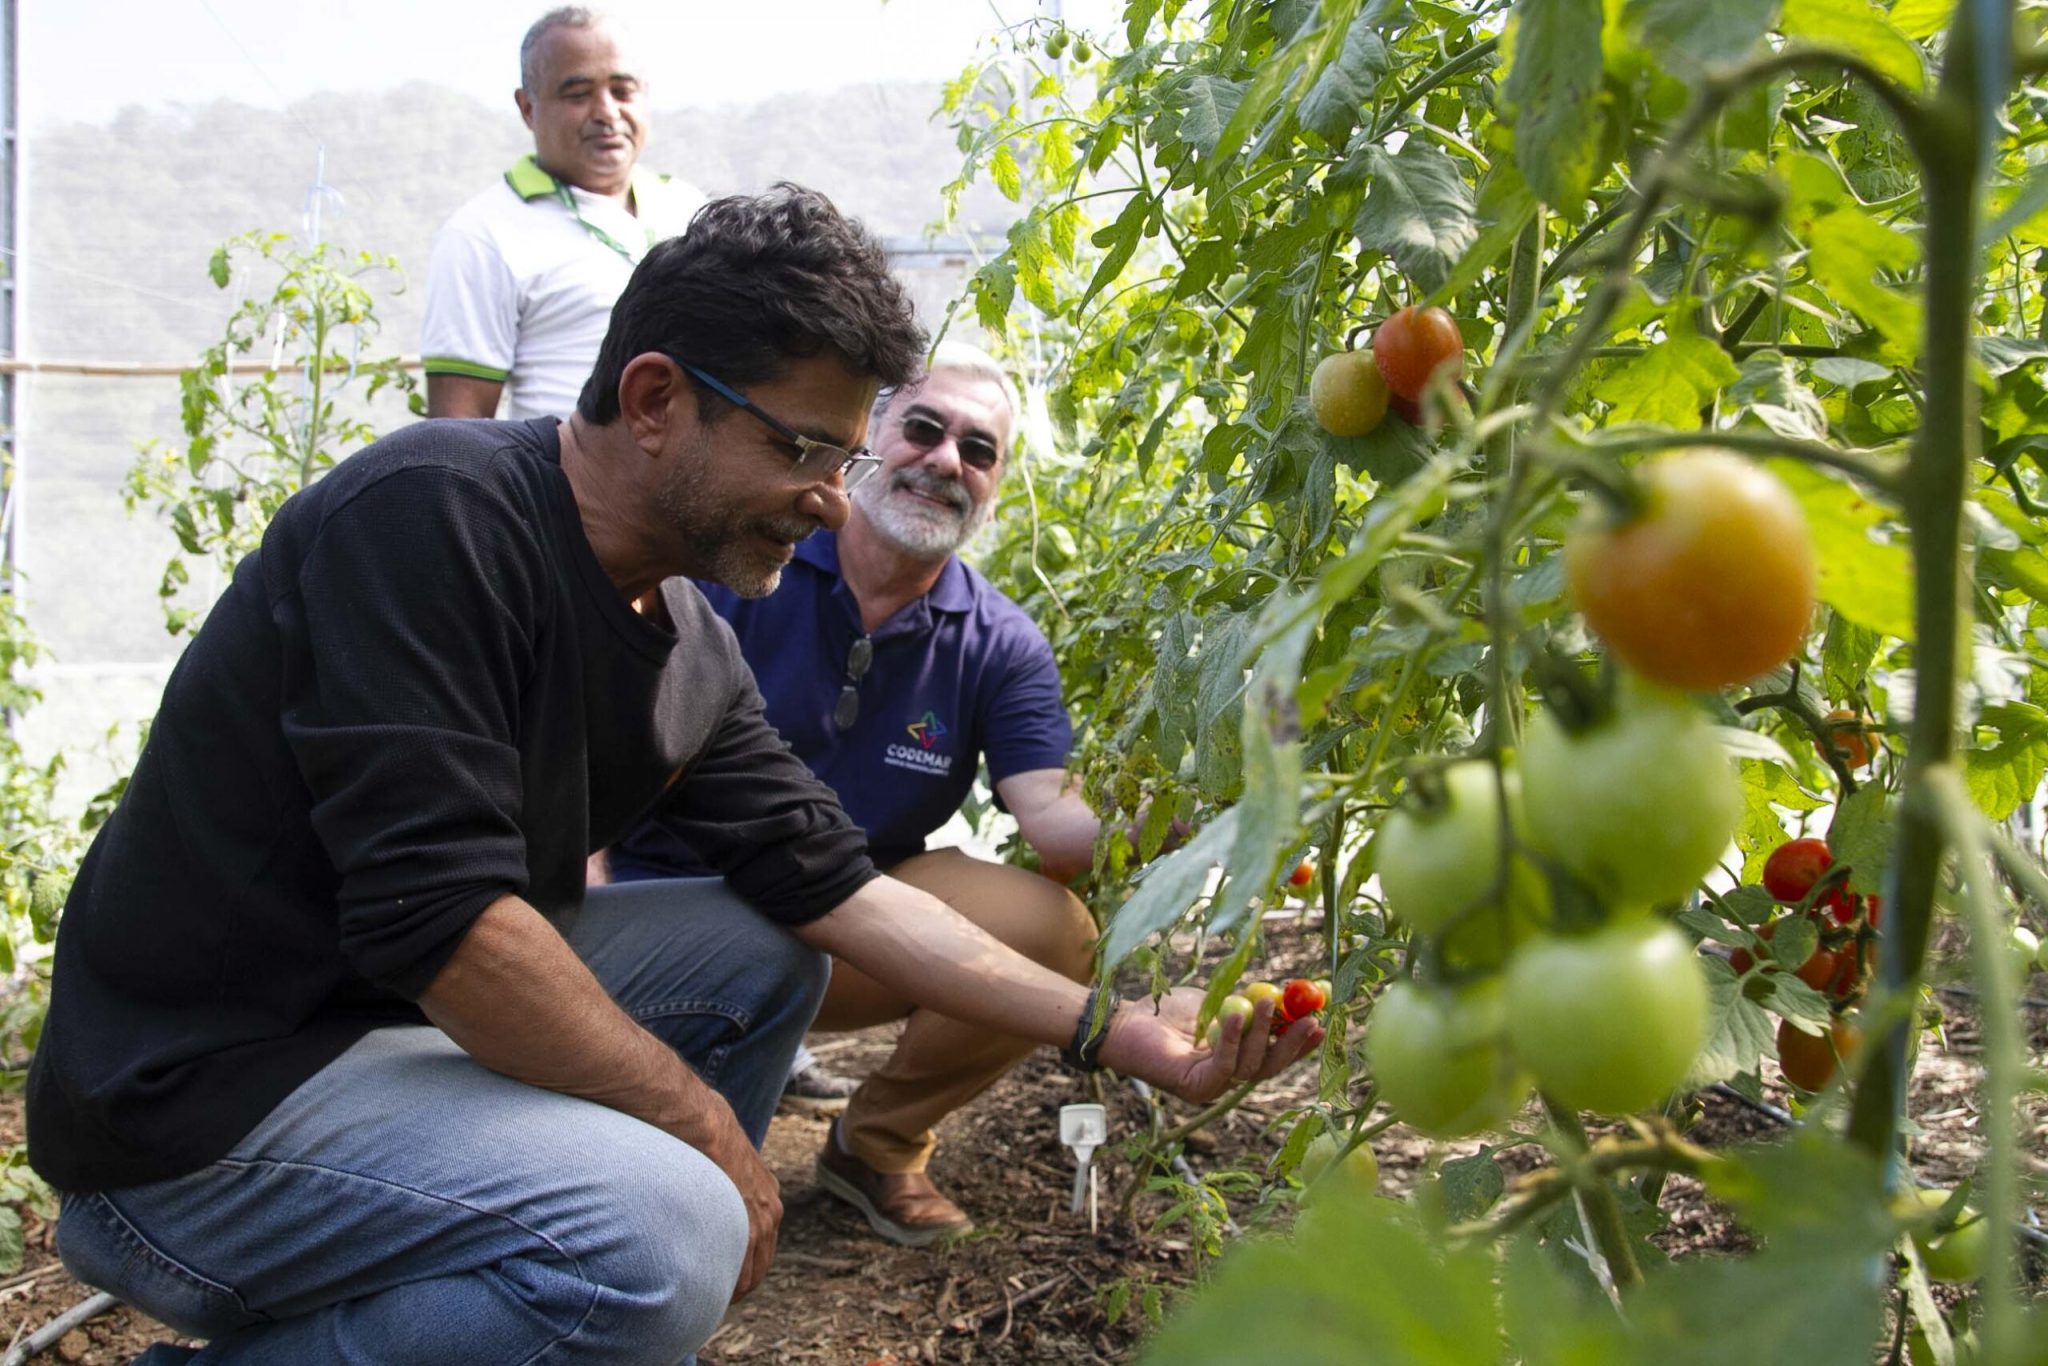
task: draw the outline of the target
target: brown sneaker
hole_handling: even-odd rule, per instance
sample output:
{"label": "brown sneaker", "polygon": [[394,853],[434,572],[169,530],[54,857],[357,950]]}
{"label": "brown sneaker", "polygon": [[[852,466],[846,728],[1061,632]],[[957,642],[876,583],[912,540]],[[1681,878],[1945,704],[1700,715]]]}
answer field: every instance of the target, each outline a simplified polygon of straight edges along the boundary
{"label": "brown sneaker", "polygon": [[961,1208],[944,1195],[923,1172],[893,1174],[876,1171],[842,1149],[839,1139],[839,1127],[836,1119],[814,1167],[819,1187],[860,1210],[878,1235],[901,1246],[922,1247],[972,1231],[974,1223]]}

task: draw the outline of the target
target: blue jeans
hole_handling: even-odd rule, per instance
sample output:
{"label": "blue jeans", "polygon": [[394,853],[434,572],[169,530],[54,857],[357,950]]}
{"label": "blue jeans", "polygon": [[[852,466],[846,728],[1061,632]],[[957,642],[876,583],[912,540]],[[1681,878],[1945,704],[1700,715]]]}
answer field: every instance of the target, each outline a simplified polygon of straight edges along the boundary
{"label": "blue jeans", "polygon": [[[213,1339],[192,1361],[208,1363],[627,1363],[670,1366],[687,1359],[720,1323],[741,1267],[748,1227],[738,1192],[711,1160],[661,1130],[603,1106],[526,1085],[481,1067],[435,1027],[377,1029],[301,1086],[218,1163],[170,1181],[64,1198],[57,1245],[68,1270],[187,1334]],[[627,1012],[674,1048],[725,1097],[758,1147],[827,979],[830,960],[747,907],[715,878],[594,888],[568,940]]]}

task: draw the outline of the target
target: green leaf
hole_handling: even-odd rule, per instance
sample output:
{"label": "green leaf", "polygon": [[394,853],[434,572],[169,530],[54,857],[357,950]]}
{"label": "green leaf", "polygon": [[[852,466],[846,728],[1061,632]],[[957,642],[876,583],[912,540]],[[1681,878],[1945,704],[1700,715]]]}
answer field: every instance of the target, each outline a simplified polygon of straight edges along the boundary
{"label": "green leaf", "polygon": [[1877,541],[1870,533],[1888,520],[1888,513],[1844,478],[1791,459],[1778,458],[1766,462],[1799,499],[1813,537],[1819,597],[1842,616],[1862,626],[1905,641],[1913,639],[1912,573],[1909,553],[1901,541]]}
{"label": "green leaf", "polygon": [[1758,1061],[1770,1049],[1775,1028],[1763,1008],[1744,994],[1742,980],[1720,958],[1705,958],[1702,963],[1709,990],[1710,1009],[1706,1040],[1687,1079],[1687,1087],[1700,1088],[1754,1069]]}
{"label": "green leaf", "polygon": [[1639,422],[1666,425],[1683,431],[1701,427],[1701,409],[1711,405],[1723,386],[1734,383],[1741,374],[1726,352],[1709,340],[1689,333],[1680,333],[1656,345],[1601,381],[1595,388],[1595,396],[1614,405],[1608,421],[1613,427]]}
{"label": "green leaf", "polygon": [[1146,222],[1155,202],[1145,195],[1134,195],[1113,222],[1092,235],[1093,244],[1106,250],[1081,297],[1073,306],[1077,313],[1103,289],[1117,278],[1136,251]]}
{"label": "green leaf", "polygon": [[990,163],[991,176],[996,187],[1005,198],[1013,202],[1019,201],[1022,193],[1022,177],[1018,162],[1008,143],[1004,142],[998,145]]}
{"label": "green leaf", "polygon": [[1784,769],[1774,764],[1754,761],[1740,763],[1745,809],[1737,834],[1737,844],[1746,854],[1742,875],[1745,882],[1756,882],[1768,853],[1787,838],[1780,806],[1796,812],[1813,811],[1826,804],[1823,800],[1805,792]]}
{"label": "green leaf", "polygon": [[217,288],[225,289],[229,283],[231,275],[230,260],[227,248],[223,247],[216,250],[209,259],[208,268],[208,277]]}
{"label": "green leaf", "polygon": [[1568,211],[1581,202],[1599,172],[1602,122],[1599,99],[1603,74],[1601,63],[1588,55],[1600,52],[1603,26],[1602,0],[1519,0],[1514,9],[1510,32],[1512,55],[1503,93],[1514,124],[1514,162],[1533,191],[1543,202]]}
{"label": "green leaf", "polygon": [[1499,1359],[1498,1319],[1492,1290],[1493,1263],[1489,1252],[1441,1249],[1423,1236],[1402,1206],[1340,1189],[1327,1196],[1297,1224],[1295,1238],[1250,1240],[1233,1245],[1209,1287],[1183,1305],[1151,1343],[1142,1360],[1160,1366],[1235,1366],[1283,1357],[1292,1366],[1351,1366],[1362,1361],[1400,1362],[1407,1366],[1462,1366]]}
{"label": "green leaf", "polygon": [[1890,9],[1890,21],[1904,36],[1915,41],[1925,41],[1947,28],[1957,0],[1893,0]]}
{"label": "green leaf", "polygon": [[1920,250],[1915,240],[1858,209],[1844,208],[1817,218],[1808,230],[1809,266],[1817,284],[1836,300],[1850,308],[1883,337],[1882,358],[1897,364],[1909,364],[1917,357],[1921,339],[1922,308],[1917,297],[1897,291],[1879,278],[1879,271],[1903,272],[1917,263]]}
{"label": "green leaf", "polygon": [[1836,613],[1830,613],[1822,648],[1823,676],[1828,697],[1839,698],[1851,696],[1861,689],[1876,658],[1883,639],[1879,633],[1859,625]]}
{"label": "green leaf", "polygon": [[1301,101],[1296,115],[1302,125],[1318,134],[1332,147],[1342,147],[1380,80],[1390,68],[1391,58],[1384,40],[1366,17],[1352,21],[1337,58],[1324,68]]}
{"label": "green leaf", "polygon": [[1641,40],[1665,64],[1682,72],[1709,65],[1734,63],[1755,49],[1776,22],[1781,0],[1714,0],[1713,4],[1692,0],[1629,0],[1624,13],[1626,22],[1639,32]]}
{"label": "green leaf", "polygon": [[1477,212],[1486,226],[1479,232],[1444,282],[1431,292],[1427,301],[1440,306],[1469,289],[1508,251],[1538,210],[1538,200],[1510,160],[1496,161],[1479,184]]}
{"label": "green leaf", "polygon": [[1178,138],[1190,144],[1205,158],[1213,156],[1245,93],[1244,84],[1213,75],[1198,75],[1179,93],[1175,105],[1180,115],[1174,126]]}
{"label": "green leaf", "polygon": [[1875,890],[1889,861],[1894,835],[1889,795],[1877,784],[1865,784],[1839,804],[1825,839],[1837,863],[1849,865],[1855,870],[1854,881],[1862,891]]}
{"label": "green leaf", "polygon": [[1453,265],[1478,237],[1476,205],[1460,164],[1420,137],[1410,137],[1396,156],[1378,147],[1366,148],[1365,157],[1372,184],[1353,228],[1363,248],[1385,254],[1424,291],[1437,290],[1448,278]]}
{"label": "green leaf", "polygon": [[[1293,850],[1298,829],[1301,775],[1301,717],[1296,693],[1303,679],[1303,659],[1319,622],[1305,607],[1305,594],[1279,594],[1270,599],[1256,638],[1268,641],[1257,657],[1242,713],[1243,793],[1235,809],[1239,822],[1227,864],[1231,885],[1247,894],[1228,899],[1225,914],[1211,919],[1212,929],[1227,930],[1235,921],[1235,910],[1273,883],[1282,857]],[[1269,638],[1265,624],[1285,622],[1291,615],[1297,619]]]}
{"label": "green leaf", "polygon": [[1909,90],[1919,90],[1925,83],[1924,65],[1919,48],[1891,22],[1882,9],[1868,0],[1785,0],[1780,28],[1788,37],[1803,38],[1853,51]]}
{"label": "green leaf", "polygon": [[1490,1145],[1482,1145],[1480,1151],[1467,1157],[1446,1161],[1438,1171],[1443,1217],[1454,1224],[1478,1217],[1493,1207],[1505,1191],[1505,1175],[1493,1156],[1495,1149]]}
{"label": "green leaf", "polygon": [[23,1224],[19,1210],[11,1205],[0,1205],[0,1276],[11,1276],[19,1271],[23,1263],[25,1250]]}
{"label": "green leaf", "polygon": [[1102,974],[1108,975],[1150,937],[1172,928],[1206,888],[1212,871],[1222,862],[1235,837],[1238,814],[1233,808],[1202,827],[1187,845],[1149,865],[1132,896],[1112,916],[1102,942],[1100,962]]}
{"label": "green leaf", "polygon": [[1976,722],[1977,730],[1994,730],[1998,737],[1996,744],[1973,746],[1964,753],[1965,777],[1974,802],[1993,820],[2004,820],[2037,792],[2048,773],[2048,712],[2027,703],[2007,702],[1987,705]]}

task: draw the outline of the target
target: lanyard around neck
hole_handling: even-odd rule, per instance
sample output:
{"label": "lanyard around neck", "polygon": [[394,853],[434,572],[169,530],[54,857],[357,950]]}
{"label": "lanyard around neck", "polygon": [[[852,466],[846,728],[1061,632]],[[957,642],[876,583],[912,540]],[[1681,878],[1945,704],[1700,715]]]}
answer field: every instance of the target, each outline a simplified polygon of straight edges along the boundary
{"label": "lanyard around neck", "polygon": [[[615,252],[630,264],[637,264],[640,255],[623,244],[603,228],[584,217],[581,206],[568,184],[556,178],[554,185],[556,196],[572,216],[593,239]],[[640,251],[653,244],[654,237],[651,230],[646,230],[647,241]]]}

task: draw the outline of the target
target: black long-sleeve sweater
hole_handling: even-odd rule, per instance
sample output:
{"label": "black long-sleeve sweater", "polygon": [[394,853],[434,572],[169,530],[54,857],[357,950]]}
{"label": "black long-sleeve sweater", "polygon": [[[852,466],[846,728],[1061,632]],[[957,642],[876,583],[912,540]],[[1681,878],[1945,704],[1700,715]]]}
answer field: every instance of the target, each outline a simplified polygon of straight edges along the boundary
{"label": "black long-sleeve sweater", "polygon": [[97,1190],[173,1177],[217,1160],[293,1089],[375,1026],[423,1019],[414,1002],[489,903],[517,893],[560,925],[580,905],[585,859],[653,810],[767,916],[794,925],[822,915],[875,875],[859,830],[773,731],[730,631],[685,580],[664,585],[667,624],[636,614],[607,579],[584,534],[551,422],[422,422],[371,445],[285,504],[178,664],[126,794],[87,854],[59,927],[50,1010],[28,1083],[31,1164],[61,1190]]}

